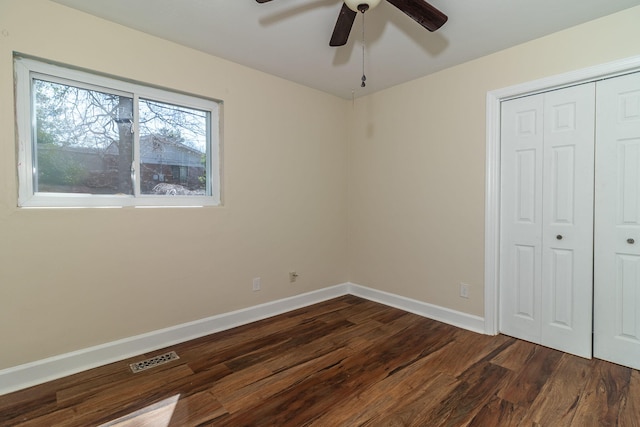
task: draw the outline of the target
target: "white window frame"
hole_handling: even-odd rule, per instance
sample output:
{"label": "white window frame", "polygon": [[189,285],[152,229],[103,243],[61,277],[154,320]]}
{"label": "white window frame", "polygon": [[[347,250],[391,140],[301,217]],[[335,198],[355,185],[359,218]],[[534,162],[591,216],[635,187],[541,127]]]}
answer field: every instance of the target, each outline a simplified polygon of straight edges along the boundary
{"label": "white window frame", "polygon": [[[18,176],[19,182],[18,207],[74,207],[186,207],[221,206],[221,157],[222,141],[221,128],[222,106],[221,101],[181,93],[84,71],[20,56],[14,58],[15,69],[16,117],[18,140]],[[106,195],[67,193],[34,192],[34,181],[36,174],[34,159],[35,151],[34,144],[35,114],[33,107],[32,81],[35,77],[85,88],[130,96],[133,100],[134,126],[138,130],[138,102],[140,98],[202,110],[210,114],[207,143],[207,168],[206,173],[208,184],[207,195],[156,195],[140,194],[140,132],[134,132],[134,151],[133,155],[134,195]]]}

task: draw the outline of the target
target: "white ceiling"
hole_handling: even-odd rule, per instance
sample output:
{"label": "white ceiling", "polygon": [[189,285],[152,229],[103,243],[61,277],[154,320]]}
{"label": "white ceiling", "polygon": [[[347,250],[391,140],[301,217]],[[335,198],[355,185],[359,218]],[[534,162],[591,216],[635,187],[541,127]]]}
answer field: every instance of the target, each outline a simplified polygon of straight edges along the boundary
{"label": "white ceiling", "polygon": [[342,2],[338,0],[275,0],[262,4],[248,0],[52,0],[129,27],[345,98],[358,97],[386,88],[603,16],[640,4],[640,0],[433,0],[429,2],[449,16],[449,20],[438,32],[430,33],[386,1],[365,14],[366,62],[367,87],[360,88],[362,69],[362,16],[357,16],[347,45],[338,48],[330,47],[329,42]]}

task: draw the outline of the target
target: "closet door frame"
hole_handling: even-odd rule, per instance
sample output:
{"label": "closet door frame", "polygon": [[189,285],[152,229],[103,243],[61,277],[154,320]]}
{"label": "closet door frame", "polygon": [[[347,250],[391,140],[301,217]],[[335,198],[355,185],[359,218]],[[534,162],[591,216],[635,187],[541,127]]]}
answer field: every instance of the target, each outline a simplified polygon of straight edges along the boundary
{"label": "closet door frame", "polygon": [[486,334],[493,335],[499,334],[500,250],[500,212],[501,202],[500,187],[501,183],[500,170],[500,128],[501,102],[518,97],[531,95],[584,83],[593,82],[603,79],[640,71],[640,55],[629,58],[513,86],[488,92],[486,99],[486,161],[485,204],[485,278],[484,282],[485,312],[484,321]]}

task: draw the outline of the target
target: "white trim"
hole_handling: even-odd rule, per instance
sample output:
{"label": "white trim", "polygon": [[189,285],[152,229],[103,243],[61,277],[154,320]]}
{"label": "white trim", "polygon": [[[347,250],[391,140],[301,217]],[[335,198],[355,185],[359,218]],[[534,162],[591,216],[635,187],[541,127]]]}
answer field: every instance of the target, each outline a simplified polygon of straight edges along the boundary
{"label": "white trim", "polygon": [[501,101],[548,91],[640,71],[640,55],[624,59],[517,85],[488,92],[486,100],[486,154],[485,231],[485,319],[484,333],[492,335],[499,333],[499,264],[500,220],[499,216],[500,208],[500,123]]}
{"label": "white trim", "polygon": [[422,316],[476,332],[482,333],[484,322],[482,318],[385,292],[350,283],[345,283],[303,294],[171,327],[40,360],[6,369],[0,371],[0,395],[12,392],[94,368],[218,332],[226,330],[341,296],[350,294],[404,310]]}
{"label": "white trim", "polygon": [[[500,216],[500,126],[500,101],[496,102],[488,93],[486,102],[487,116],[486,130],[487,134],[486,159],[485,224],[485,282],[484,291],[485,308],[484,312],[485,318],[485,334],[494,335],[498,333],[498,319],[497,312],[498,308],[497,289],[487,284],[496,283],[499,273],[499,238]],[[498,141],[498,143],[489,143],[489,141]]]}
{"label": "white trim", "polygon": [[480,317],[439,306],[378,290],[350,283],[349,286],[349,294],[363,298],[428,318],[475,332],[484,333],[484,319]]}

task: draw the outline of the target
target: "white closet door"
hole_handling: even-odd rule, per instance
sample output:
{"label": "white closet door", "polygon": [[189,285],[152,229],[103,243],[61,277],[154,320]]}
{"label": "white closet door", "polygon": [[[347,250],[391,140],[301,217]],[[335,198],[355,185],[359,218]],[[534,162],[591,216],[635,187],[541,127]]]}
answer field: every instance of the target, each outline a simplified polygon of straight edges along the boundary
{"label": "white closet door", "polygon": [[592,339],[592,253],[594,102],[594,84],[588,84],[504,102],[502,108],[501,151],[501,205],[500,329],[503,333],[586,357],[591,357]]}
{"label": "white closet door", "polygon": [[543,95],[535,95],[508,101],[502,103],[501,138],[501,178],[500,311],[499,315],[500,331],[506,334],[529,341],[539,343],[541,335],[541,316],[542,210],[543,122]]}
{"label": "white closet door", "polygon": [[544,94],[544,133],[542,265],[541,310],[542,318],[541,341],[543,345],[588,358],[592,355],[593,232],[594,131],[595,121],[595,84],[585,84]]}
{"label": "white closet door", "polygon": [[595,208],[594,329],[594,356],[640,370],[640,73],[598,82],[596,165]]}

